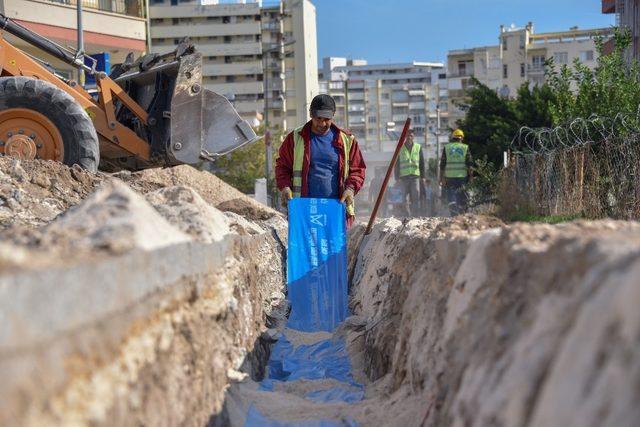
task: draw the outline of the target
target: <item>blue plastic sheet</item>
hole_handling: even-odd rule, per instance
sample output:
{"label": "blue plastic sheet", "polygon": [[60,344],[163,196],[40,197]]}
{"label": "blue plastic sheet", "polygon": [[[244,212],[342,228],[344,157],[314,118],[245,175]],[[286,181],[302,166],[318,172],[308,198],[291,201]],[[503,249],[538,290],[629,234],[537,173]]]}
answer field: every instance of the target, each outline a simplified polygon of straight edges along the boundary
{"label": "blue plastic sheet", "polygon": [[325,420],[315,420],[300,422],[287,422],[269,419],[260,413],[255,406],[251,405],[248,412],[246,424],[248,426],[265,427],[357,427],[357,423],[350,418],[347,418],[339,421]]}
{"label": "blue plastic sheet", "polygon": [[288,298],[291,302],[292,308],[288,325],[292,329],[309,332],[334,330],[348,315],[347,287],[347,245],[345,211],[344,205],[337,200],[329,199],[296,198],[289,202],[289,231],[287,268],[288,290]]}
{"label": "blue plastic sheet", "polygon": [[[292,306],[287,328],[304,332],[333,331],[348,315],[347,260],[347,245],[345,211],[344,205],[337,200],[298,198],[289,202],[289,236],[287,270],[288,296]],[[304,396],[308,400],[320,403],[339,402],[354,403],[364,398],[364,388],[353,380],[351,373],[351,365],[344,341],[335,339],[325,340],[309,345],[294,346],[287,338],[286,331],[273,347],[268,365],[268,378],[261,382],[260,391],[273,391],[278,383],[299,380],[336,380],[344,385],[331,388],[311,391]],[[259,426],[276,427],[314,427],[357,426],[356,422],[349,418],[339,420],[315,420],[295,423],[270,419],[262,415],[253,404],[249,409],[245,424],[249,427]]]}

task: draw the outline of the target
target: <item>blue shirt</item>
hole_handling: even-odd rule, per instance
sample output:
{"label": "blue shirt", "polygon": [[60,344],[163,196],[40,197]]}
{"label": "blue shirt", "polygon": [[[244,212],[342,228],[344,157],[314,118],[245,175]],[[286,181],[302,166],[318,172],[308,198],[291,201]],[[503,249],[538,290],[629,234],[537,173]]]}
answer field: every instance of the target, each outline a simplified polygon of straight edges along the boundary
{"label": "blue shirt", "polygon": [[332,145],[336,135],[336,130],[332,128],[324,135],[317,135],[311,131],[310,152],[310,166],[308,178],[308,197],[313,198],[339,198],[339,158],[338,149]]}

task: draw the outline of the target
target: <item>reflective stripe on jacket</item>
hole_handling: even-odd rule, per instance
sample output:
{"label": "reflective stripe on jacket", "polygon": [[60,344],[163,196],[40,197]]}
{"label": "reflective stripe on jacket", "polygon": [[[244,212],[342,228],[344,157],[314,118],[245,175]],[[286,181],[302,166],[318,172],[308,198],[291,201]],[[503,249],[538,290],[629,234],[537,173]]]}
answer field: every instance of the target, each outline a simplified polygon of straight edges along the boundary
{"label": "reflective stripe on jacket", "polygon": [[[304,126],[294,130],[294,153],[293,168],[292,185],[293,197],[301,197],[302,187],[302,174],[305,145],[305,141],[301,134],[301,133]],[[339,132],[343,147],[344,158],[349,160],[349,156],[354,139],[354,137],[340,130]],[[349,162],[345,160],[342,179],[343,185],[349,175]],[[346,206],[347,216],[355,216],[355,210],[353,204]]]}
{"label": "reflective stripe on jacket", "polygon": [[468,145],[463,143],[453,142],[445,145],[446,164],[445,167],[445,178],[467,178],[468,174],[468,170],[466,160],[468,149]]}
{"label": "reflective stripe on jacket", "polygon": [[420,156],[421,146],[414,142],[411,151],[408,150],[405,144],[400,151],[399,164],[399,177],[412,176],[420,176]]}

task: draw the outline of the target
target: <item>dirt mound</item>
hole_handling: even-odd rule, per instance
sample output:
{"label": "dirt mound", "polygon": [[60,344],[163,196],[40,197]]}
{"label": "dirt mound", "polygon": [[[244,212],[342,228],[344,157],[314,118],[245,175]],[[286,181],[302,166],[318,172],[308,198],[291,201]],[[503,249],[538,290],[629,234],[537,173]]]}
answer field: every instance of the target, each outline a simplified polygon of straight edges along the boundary
{"label": "dirt mound", "polygon": [[126,182],[134,189],[144,194],[169,186],[176,186],[189,187],[196,191],[207,203],[223,211],[231,211],[251,220],[265,220],[281,214],[257,202],[210,173],[198,170],[185,164],[177,167],[162,169],[151,169],[134,173],[122,172],[115,175]]}
{"label": "dirt mound", "polygon": [[37,160],[33,161],[22,161],[7,157],[0,157],[0,230],[15,226],[35,227],[48,223],[60,214],[81,201],[93,192],[102,179],[78,167],[68,167],[58,162]]}
{"label": "dirt mound", "polygon": [[384,221],[364,242],[355,264],[352,307],[367,323],[363,329],[351,333],[352,351],[371,381],[370,390],[378,401],[378,425],[398,425],[403,416],[409,425],[522,426],[562,425],[567,426],[601,425],[634,426],[640,419],[638,406],[640,375],[640,313],[631,301],[640,299],[640,224],[609,221],[571,223],[557,226],[522,224],[498,227],[494,221],[469,216],[450,220]]}
{"label": "dirt mound", "polygon": [[211,174],[186,165],[163,169],[152,169],[134,173],[125,171],[112,174],[99,173],[92,174],[76,166],[69,167],[58,162],[37,160],[29,161],[21,161],[4,156],[0,161],[0,230],[4,237],[16,241],[28,241],[29,229],[47,224],[92,194],[104,180],[114,177],[121,179],[136,191],[146,194],[170,187],[191,188],[207,204],[221,211],[234,213],[249,220],[260,221],[268,221],[282,218],[281,214],[257,202]]}

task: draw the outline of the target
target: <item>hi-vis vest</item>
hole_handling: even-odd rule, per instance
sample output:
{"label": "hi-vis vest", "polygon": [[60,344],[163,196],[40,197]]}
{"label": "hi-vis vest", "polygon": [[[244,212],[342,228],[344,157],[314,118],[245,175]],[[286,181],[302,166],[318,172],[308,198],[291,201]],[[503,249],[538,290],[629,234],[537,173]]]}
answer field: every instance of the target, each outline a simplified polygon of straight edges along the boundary
{"label": "hi-vis vest", "polygon": [[406,145],[401,148],[399,159],[399,169],[400,167],[399,175],[400,177],[411,176],[419,176],[420,174],[419,163],[421,146],[414,142],[411,151],[407,149]]}
{"label": "hi-vis vest", "polygon": [[[294,129],[294,152],[292,189],[294,197],[301,197],[302,183],[302,172],[304,156],[304,139],[300,134],[304,126]],[[340,136],[342,140],[344,153],[344,163],[343,180],[342,184],[344,189],[344,183],[349,175],[349,160],[351,148],[354,140],[354,137],[340,131]],[[355,216],[355,210],[353,205],[346,205],[346,212],[348,216]]]}
{"label": "hi-vis vest", "polygon": [[453,142],[445,145],[446,164],[445,169],[445,178],[466,178],[468,174],[468,169],[466,164],[466,160],[468,149],[468,145],[463,143]]}

